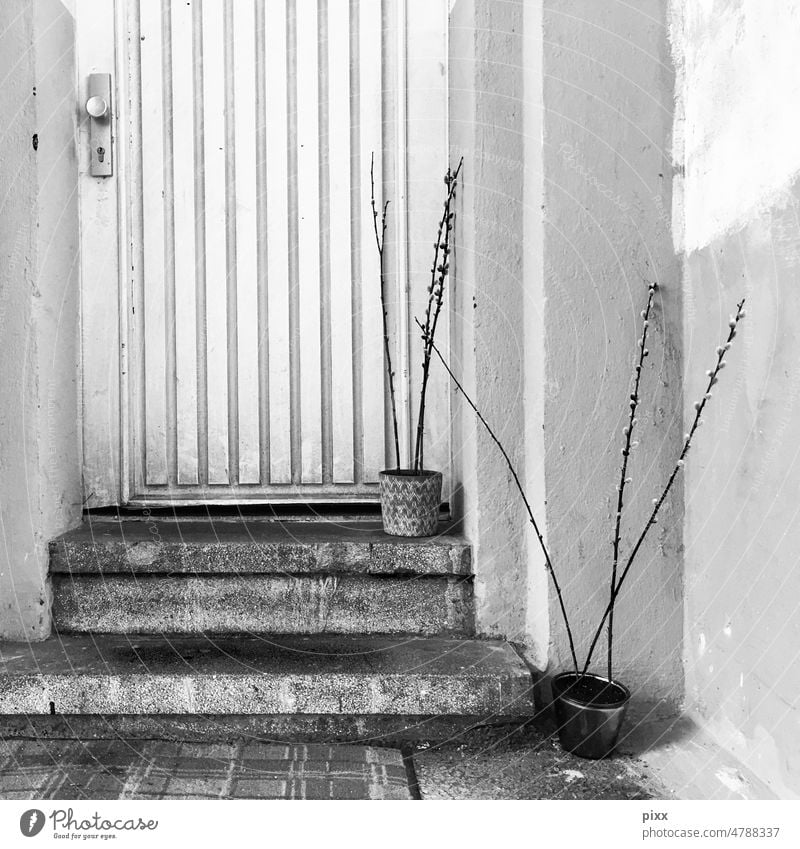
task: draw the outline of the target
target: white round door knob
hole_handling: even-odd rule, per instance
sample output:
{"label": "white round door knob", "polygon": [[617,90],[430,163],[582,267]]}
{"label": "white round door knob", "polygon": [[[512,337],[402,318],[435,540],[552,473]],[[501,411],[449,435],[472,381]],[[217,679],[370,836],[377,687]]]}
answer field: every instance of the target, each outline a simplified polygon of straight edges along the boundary
{"label": "white round door knob", "polygon": [[94,118],[100,118],[106,115],[108,111],[108,105],[105,99],[100,96],[91,96],[86,103],[86,110],[89,115]]}

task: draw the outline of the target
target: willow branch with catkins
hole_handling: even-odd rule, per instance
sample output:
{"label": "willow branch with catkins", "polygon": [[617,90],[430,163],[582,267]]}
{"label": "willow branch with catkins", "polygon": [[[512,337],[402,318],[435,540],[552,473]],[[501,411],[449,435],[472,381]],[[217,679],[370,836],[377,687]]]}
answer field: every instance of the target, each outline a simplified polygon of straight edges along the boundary
{"label": "willow branch with catkins", "polygon": [[[640,399],[639,391],[644,360],[649,355],[646,345],[650,316],[657,284],[653,282],[649,284],[648,300],[645,309],[640,313],[643,320],[642,333],[638,345],[638,359],[636,363],[632,390],[630,395],[629,406],[630,410],[628,423],[624,430],[624,446],[622,450],[622,457],[620,481],[617,487],[617,506],[615,520],[615,529],[613,541],[613,557],[610,587],[610,600],[613,601],[617,580],[622,516],[624,507],[625,485],[631,481],[627,476],[628,463],[633,445],[632,441],[633,431],[637,421],[636,414]],[[607,660],[608,679],[612,681],[613,655],[614,604],[610,604],[610,612],[608,620],[608,637]]]}
{"label": "willow branch with catkins", "polygon": [[[548,574],[552,580],[567,633],[575,674],[582,675],[587,673],[595,649],[607,622],[613,615],[615,604],[636,557],[652,526],[656,523],[659,512],[670,492],[678,474],[683,467],[697,429],[702,423],[702,415],[725,364],[725,357],[736,335],[739,323],[745,316],[743,300],[738,303],[736,314],[730,318],[728,339],[716,349],[717,359],[715,366],[707,372],[708,384],[702,399],[694,404],[695,414],[690,430],[684,436],[682,449],[668,480],[660,496],[653,499],[653,508],[645,526],[628,556],[618,580],[613,583],[609,602],[592,640],[583,668],[579,669],[573,635],[561,589],[552,560],[518,475],[511,460],[499,439],[456,377],[420,320],[415,320],[432,352],[436,354],[455,386],[489,434],[501,453],[523,502],[545,558]],[[638,406],[640,381],[644,360],[649,355],[646,346],[647,330],[656,288],[655,284],[649,284],[648,303],[643,313],[644,325],[639,345],[639,357],[636,367],[636,377],[631,398],[631,416],[625,434],[625,447],[623,451],[623,468],[620,491],[628,480],[625,476],[627,472],[627,460],[634,443],[631,438],[636,419],[635,413]],[[619,567],[619,527],[624,500],[621,494],[618,500],[618,520],[615,533],[615,568]],[[613,630],[609,628],[609,641],[613,640]],[[609,671],[609,679],[613,680],[612,667]]]}
{"label": "willow branch with catkins", "polygon": [[388,200],[384,203],[381,214],[380,228],[378,222],[379,215],[375,195],[374,162],[374,151],[371,157],[370,177],[371,181],[371,202],[373,217],[374,232],[379,258],[380,292],[383,327],[384,347],[390,394],[396,464],[396,469],[400,467],[399,433],[394,382],[394,372],[392,363],[389,337],[388,320],[388,313],[385,290],[386,286],[385,275],[384,250],[387,219]]}
{"label": "willow branch with catkins", "polygon": [[541,549],[544,555],[546,566],[555,590],[567,633],[573,666],[577,674],[579,668],[573,635],[563,598],[562,591],[548,550],[521,482],[514,466],[502,443],[454,374],[433,340],[421,322],[414,318],[432,352],[435,353],[456,387],[471,408],[498,448],[509,470],[526,509],[529,519],[537,537]]}
{"label": "willow branch with catkins", "polygon": [[443,302],[445,284],[448,275],[451,249],[450,244],[454,215],[452,205],[455,197],[458,178],[463,164],[463,156],[454,171],[448,170],[444,180],[447,187],[447,192],[434,246],[434,258],[431,270],[431,281],[428,287],[428,298],[423,329],[423,373],[420,397],[413,466],[415,471],[420,472],[424,467],[424,425],[426,397],[434,339]]}
{"label": "willow branch with catkins", "polygon": [[588,670],[594,651],[606,621],[612,614],[615,603],[636,556],[648,533],[657,520],[658,514],[668,495],[678,474],[683,467],[695,433],[703,421],[702,415],[706,405],[712,396],[712,389],[716,385],[720,373],[725,366],[724,359],[736,335],[739,323],[745,316],[744,299],[737,304],[737,313],[729,318],[729,332],[726,342],[716,349],[717,359],[715,367],[707,371],[708,383],[702,399],[694,404],[695,414],[691,428],[684,436],[682,449],[665,487],[659,497],[652,500],[653,508],[646,524],[627,559],[626,564],[614,589],[608,605],[590,646],[583,672]]}

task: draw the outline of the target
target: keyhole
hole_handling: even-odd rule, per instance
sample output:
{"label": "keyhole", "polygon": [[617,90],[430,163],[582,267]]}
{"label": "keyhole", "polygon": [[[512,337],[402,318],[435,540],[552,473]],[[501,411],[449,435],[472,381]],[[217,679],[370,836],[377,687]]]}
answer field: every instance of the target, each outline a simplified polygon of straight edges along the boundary
{"label": "keyhole", "polygon": [[97,148],[97,153],[99,162],[102,163],[104,162],[105,149],[101,146]]}

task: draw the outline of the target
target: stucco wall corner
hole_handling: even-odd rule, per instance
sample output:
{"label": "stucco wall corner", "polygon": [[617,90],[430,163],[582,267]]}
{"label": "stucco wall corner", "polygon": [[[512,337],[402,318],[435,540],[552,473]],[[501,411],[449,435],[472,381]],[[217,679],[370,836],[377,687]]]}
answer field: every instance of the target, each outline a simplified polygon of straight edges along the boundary
{"label": "stucco wall corner", "polygon": [[81,507],[77,388],[78,291],[77,282],[77,174],[74,143],[74,26],[72,17],[58,0],[11,0],[0,5],[0,112],[5,117],[0,157],[0,183],[6,191],[0,198],[0,214],[6,226],[0,228],[0,336],[4,356],[0,384],[0,639],[43,640],[50,631],[50,598],[47,580],[49,539],[80,520]]}

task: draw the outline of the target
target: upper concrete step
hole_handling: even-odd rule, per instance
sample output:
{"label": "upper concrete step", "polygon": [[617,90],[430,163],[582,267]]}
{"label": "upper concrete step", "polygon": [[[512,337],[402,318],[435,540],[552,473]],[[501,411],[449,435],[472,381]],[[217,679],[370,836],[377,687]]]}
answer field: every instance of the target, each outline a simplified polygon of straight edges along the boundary
{"label": "upper concrete step", "polygon": [[176,715],[181,714],[225,715],[366,716],[528,716],[534,714],[532,675],[510,645],[499,641],[365,637],[203,638],[105,637],[100,641],[86,636],[54,638],[39,644],[0,643],[0,714]]}
{"label": "upper concrete step", "polygon": [[267,573],[330,573],[346,572],[367,574],[466,575],[471,573],[470,547],[461,536],[445,532],[435,537],[416,539],[386,536],[378,522],[287,522],[215,520],[182,522],[133,520],[119,522],[99,521],[89,522],[51,542],[51,571],[65,573],[190,573],[194,574]]}

